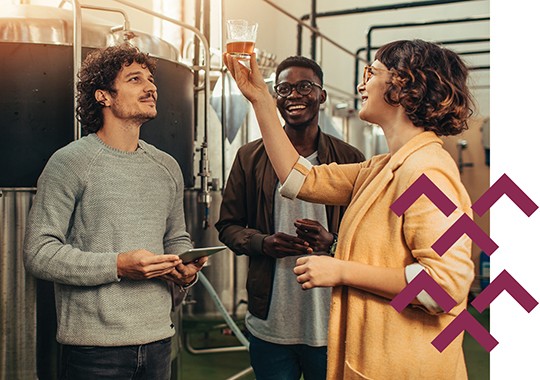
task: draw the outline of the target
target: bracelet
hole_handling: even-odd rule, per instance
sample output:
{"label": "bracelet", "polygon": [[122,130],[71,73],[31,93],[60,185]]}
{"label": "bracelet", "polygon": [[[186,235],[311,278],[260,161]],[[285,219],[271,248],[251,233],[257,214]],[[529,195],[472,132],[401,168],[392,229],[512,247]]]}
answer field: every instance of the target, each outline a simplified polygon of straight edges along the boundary
{"label": "bracelet", "polygon": [[328,251],[329,255],[333,257],[335,254],[336,249],[337,245],[338,236],[336,233],[332,233],[334,238],[333,242],[330,247]]}
{"label": "bracelet", "polygon": [[190,288],[197,283],[199,277],[197,272],[195,275],[195,279],[190,282],[186,284],[180,285],[178,286],[182,289],[181,290],[185,291]]}

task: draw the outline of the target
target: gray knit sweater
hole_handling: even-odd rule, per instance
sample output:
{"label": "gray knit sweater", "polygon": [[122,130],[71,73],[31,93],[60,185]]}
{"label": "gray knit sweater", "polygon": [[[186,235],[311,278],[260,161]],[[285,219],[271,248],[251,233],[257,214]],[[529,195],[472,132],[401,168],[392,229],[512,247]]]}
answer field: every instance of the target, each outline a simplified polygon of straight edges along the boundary
{"label": "gray knit sweater", "polygon": [[117,253],[138,249],[146,249],[157,254],[182,252],[191,247],[190,237],[186,230],[183,206],[183,179],[178,163],[169,155],[141,140],[136,152],[124,152],[105,145],[94,133],[59,150],[51,157],[38,181],[38,188],[30,213],[25,237],[24,256],[26,269],[37,277],[54,282],[58,323],[57,341],[64,344],[110,346],[144,344],[172,336],[175,331],[170,319],[171,297],[166,283],[158,279],[135,281],[117,278]]}

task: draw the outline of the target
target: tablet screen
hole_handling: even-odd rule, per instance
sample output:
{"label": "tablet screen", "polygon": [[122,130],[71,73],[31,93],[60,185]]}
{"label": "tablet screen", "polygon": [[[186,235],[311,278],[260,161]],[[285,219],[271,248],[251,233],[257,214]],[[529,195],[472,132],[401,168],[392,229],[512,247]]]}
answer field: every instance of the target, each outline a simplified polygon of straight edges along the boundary
{"label": "tablet screen", "polygon": [[180,254],[179,257],[182,259],[183,263],[188,263],[193,261],[204,256],[208,256],[226,249],[226,246],[213,246],[215,247],[210,247],[192,248],[187,251]]}

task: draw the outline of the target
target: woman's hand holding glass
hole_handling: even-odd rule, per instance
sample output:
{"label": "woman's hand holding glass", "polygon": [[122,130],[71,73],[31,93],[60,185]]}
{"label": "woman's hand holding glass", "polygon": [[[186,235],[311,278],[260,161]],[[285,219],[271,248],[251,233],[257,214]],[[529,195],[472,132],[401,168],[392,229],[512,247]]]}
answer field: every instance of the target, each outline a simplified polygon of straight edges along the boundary
{"label": "woman's hand holding glass", "polygon": [[265,98],[269,98],[272,103],[273,101],[267,86],[256,62],[256,54],[251,52],[250,56],[249,67],[243,64],[237,58],[227,53],[223,53],[223,59],[224,63],[235,80],[239,89],[243,94],[251,103],[255,103]]}

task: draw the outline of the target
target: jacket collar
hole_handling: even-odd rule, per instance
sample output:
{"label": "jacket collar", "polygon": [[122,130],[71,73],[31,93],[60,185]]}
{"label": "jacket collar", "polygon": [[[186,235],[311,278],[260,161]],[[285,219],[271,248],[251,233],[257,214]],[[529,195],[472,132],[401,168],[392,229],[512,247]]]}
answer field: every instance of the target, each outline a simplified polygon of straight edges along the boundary
{"label": "jacket collar", "polygon": [[319,162],[324,163],[328,163],[332,161],[330,157],[329,137],[324,133],[323,134],[319,125],[318,129],[317,144],[317,150],[318,154]]}

